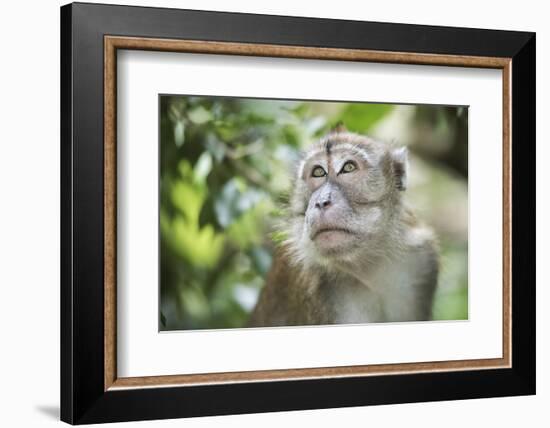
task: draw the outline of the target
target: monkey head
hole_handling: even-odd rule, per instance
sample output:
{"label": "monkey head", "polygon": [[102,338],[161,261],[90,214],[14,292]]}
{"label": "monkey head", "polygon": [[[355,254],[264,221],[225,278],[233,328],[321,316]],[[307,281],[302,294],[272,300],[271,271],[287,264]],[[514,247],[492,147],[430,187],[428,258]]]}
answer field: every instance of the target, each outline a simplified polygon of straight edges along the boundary
{"label": "monkey head", "polygon": [[320,263],[328,265],[336,263],[358,262],[382,255],[391,240],[395,226],[393,222],[401,206],[401,191],[406,189],[407,159],[406,147],[396,148],[361,135],[351,133],[338,128],[310,147],[304,154],[298,166],[290,206],[291,218],[289,236],[289,246],[299,260],[306,263]]}

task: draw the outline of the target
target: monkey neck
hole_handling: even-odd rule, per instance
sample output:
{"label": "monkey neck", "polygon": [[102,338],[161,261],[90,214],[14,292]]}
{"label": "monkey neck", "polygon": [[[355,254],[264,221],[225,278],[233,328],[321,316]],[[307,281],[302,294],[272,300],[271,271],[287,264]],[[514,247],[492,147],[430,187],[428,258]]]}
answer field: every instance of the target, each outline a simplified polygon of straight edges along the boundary
{"label": "monkey neck", "polygon": [[332,281],[347,285],[353,287],[358,286],[365,287],[374,291],[378,282],[377,280],[383,273],[399,263],[399,258],[397,254],[388,252],[387,254],[370,255],[359,262],[346,263],[346,262],[335,264],[322,272],[323,280],[328,278]]}
{"label": "monkey neck", "polygon": [[321,275],[320,280],[328,278],[332,281],[336,281],[345,284],[356,286],[360,285],[372,289],[376,288],[373,284],[379,283],[378,278],[386,272],[395,268],[401,264],[406,258],[406,245],[404,245],[407,229],[403,222],[398,221],[388,229],[392,231],[373,239],[372,243],[351,257],[347,255],[341,259],[337,259],[329,262],[321,266],[310,266],[308,270],[312,273],[317,272]]}

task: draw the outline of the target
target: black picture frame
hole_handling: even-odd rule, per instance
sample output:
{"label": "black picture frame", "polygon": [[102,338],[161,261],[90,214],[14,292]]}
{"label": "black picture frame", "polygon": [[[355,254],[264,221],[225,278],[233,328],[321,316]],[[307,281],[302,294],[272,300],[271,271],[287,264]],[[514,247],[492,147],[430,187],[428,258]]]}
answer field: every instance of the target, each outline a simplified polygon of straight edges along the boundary
{"label": "black picture frame", "polygon": [[[245,14],[75,3],[61,7],[61,420],[76,424],[308,409],[535,394],[535,126],[535,33]],[[503,369],[474,370],[354,377],[112,390],[104,389],[104,149],[104,35],[355,49],[450,55],[484,56],[511,58],[512,160],[512,367]]]}

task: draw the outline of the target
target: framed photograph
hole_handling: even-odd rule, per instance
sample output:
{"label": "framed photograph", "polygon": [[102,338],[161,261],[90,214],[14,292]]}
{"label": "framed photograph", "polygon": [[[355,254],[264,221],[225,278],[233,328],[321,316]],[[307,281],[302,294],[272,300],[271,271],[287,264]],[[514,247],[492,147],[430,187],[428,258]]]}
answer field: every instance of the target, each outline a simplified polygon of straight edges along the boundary
{"label": "framed photograph", "polygon": [[61,7],[61,420],[75,424],[535,394],[535,37],[533,33],[75,3]]}

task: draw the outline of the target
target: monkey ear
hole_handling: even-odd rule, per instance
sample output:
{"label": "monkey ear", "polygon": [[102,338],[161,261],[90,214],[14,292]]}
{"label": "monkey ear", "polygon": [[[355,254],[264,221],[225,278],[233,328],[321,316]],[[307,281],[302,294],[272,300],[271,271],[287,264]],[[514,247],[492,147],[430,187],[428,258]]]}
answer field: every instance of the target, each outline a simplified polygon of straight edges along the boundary
{"label": "monkey ear", "polygon": [[347,129],[342,121],[340,121],[332,128],[331,132],[336,133],[342,133],[347,132]]}
{"label": "monkey ear", "polygon": [[404,191],[407,187],[408,163],[408,151],[407,147],[402,147],[392,150],[391,154],[392,164],[392,168],[396,186],[398,190]]}

